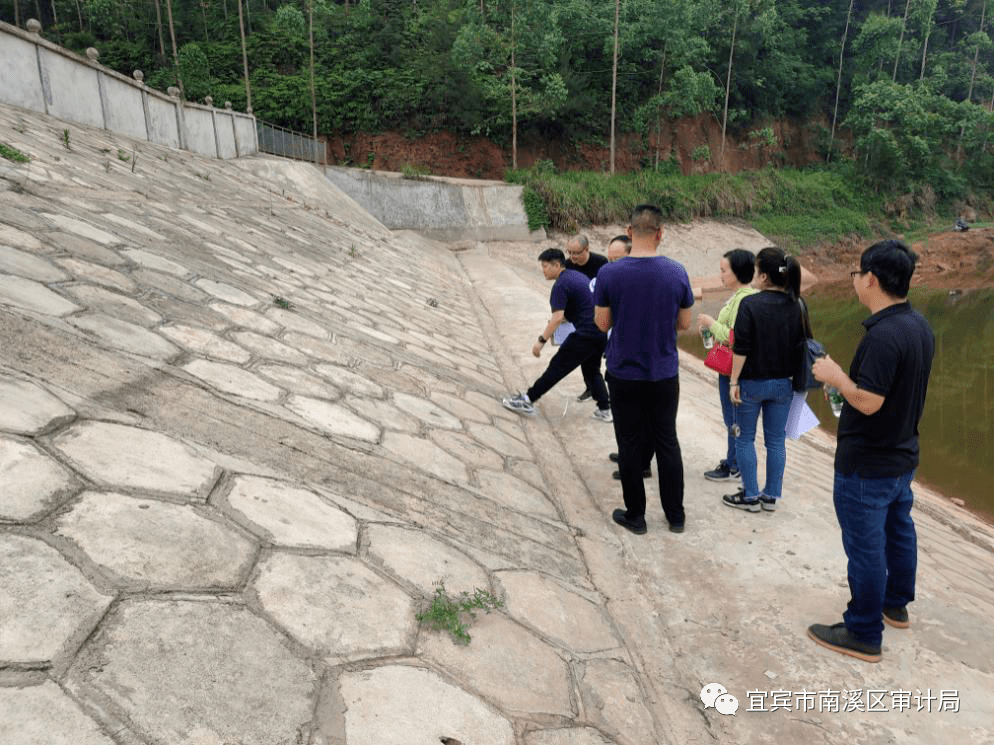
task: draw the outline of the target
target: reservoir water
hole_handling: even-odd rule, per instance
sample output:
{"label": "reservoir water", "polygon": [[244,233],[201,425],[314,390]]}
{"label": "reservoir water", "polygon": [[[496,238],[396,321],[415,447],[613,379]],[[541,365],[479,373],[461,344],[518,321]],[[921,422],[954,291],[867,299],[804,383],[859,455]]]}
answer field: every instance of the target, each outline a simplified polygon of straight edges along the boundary
{"label": "reservoir water", "polygon": [[[913,289],[910,295],[911,304],[929,320],[936,337],[936,351],[920,433],[921,463],[916,477],[947,496],[962,498],[971,510],[994,522],[994,384],[994,290],[957,291]],[[869,313],[856,299],[850,283],[817,284],[806,296],[810,310],[815,337],[825,345],[830,355],[847,370],[864,330],[862,323]],[[825,430],[834,433],[838,424],[821,392],[812,391],[807,398]],[[688,332],[679,338],[681,348],[703,359],[704,350],[698,335]],[[708,294],[699,308],[695,306],[695,330],[697,311],[715,315],[724,300],[724,296]]]}

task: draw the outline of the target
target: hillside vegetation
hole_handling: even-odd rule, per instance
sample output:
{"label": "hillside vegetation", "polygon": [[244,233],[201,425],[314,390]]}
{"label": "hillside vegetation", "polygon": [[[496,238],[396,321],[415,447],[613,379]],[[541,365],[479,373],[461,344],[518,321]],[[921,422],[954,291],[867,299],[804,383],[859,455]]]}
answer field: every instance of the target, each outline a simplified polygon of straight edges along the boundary
{"label": "hillside vegetation", "polygon": [[[786,143],[778,142],[772,122],[787,119],[811,123],[821,160],[842,165],[858,187],[875,195],[910,195],[911,205],[983,200],[994,185],[994,45],[990,39],[994,0],[615,0],[286,0],[49,0],[0,0],[0,19],[23,26],[27,15],[42,15],[45,37],[77,51],[97,46],[101,62],[124,73],[141,68],[149,85],[160,88],[180,84],[187,99],[229,100],[240,110],[250,104],[258,118],[307,133],[316,125],[319,135],[396,130],[416,135],[439,130],[486,136],[516,154],[517,137],[526,134],[573,143],[608,143],[613,133],[641,136],[648,144],[680,118],[712,114],[724,131],[764,149],[772,165],[783,166]],[[717,199],[748,204],[759,177],[737,189],[721,181],[699,187]],[[720,147],[703,147],[692,157],[725,171],[724,137]],[[643,168],[666,171],[668,164],[646,156]],[[249,80],[246,90],[241,29]]]}

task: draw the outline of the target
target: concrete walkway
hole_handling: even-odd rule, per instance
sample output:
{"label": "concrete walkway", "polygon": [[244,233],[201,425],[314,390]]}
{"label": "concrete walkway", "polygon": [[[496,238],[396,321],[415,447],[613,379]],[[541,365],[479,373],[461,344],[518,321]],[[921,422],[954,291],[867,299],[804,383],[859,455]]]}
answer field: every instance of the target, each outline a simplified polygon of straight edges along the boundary
{"label": "concrete walkway", "polygon": [[[531,340],[547,316],[548,285],[539,278],[530,249],[518,255],[481,245],[457,252],[410,234],[392,234],[305,164],[261,158],[222,163],[155,146],[134,144],[75,124],[66,150],[59,120],[0,106],[3,140],[34,158],[23,166],[0,159],[0,742],[4,745],[438,745],[646,745],[652,743],[990,743],[994,716],[991,638],[985,624],[994,612],[994,530],[919,489],[920,590],[910,631],[886,631],[883,663],[869,665],[822,650],[803,636],[808,623],[837,621],[846,599],[844,560],[831,507],[831,442],[816,433],[789,445],[786,499],[777,513],[746,514],[720,506],[721,488],[698,475],[716,461],[724,440],[712,378],[694,359],[682,361],[680,427],[688,484],[688,530],[673,536],[651,510],[647,536],[635,537],[609,522],[621,490],[611,478],[612,427],[591,419],[592,404],[575,403],[582,381],[574,374],[542,400],[540,417],[525,420],[501,408],[498,397],[529,382],[548,362],[530,357]],[[468,646],[417,622],[441,579],[450,593],[492,591],[504,605],[471,621]],[[701,688],[715,682],[739,701],[734,717],[702,704]]]}

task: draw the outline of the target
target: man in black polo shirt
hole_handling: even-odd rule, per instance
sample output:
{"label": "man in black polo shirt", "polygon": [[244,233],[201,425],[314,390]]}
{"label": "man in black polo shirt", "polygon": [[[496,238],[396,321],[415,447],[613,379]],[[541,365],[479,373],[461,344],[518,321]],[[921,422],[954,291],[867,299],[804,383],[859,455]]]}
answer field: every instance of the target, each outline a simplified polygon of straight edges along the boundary
{"label": "man in black polo shirt", "polygon": [[586,276],[590,280],[595,279],[600,268],[609,262],[604,255],[591,252],[589,248],[589,241],[585,235],[579,234],[568,240],[566,246],[567,261],[564,267],[578,271]]}
{"label": "man in black polo shirt", "polygon": [[906,300],[917,256],[898,240],[885,240],[870,247],[861,255],[859,271],[852,272],[854,291],[872,315],[863,322],[866,332],[856,351],[848,376],[829,356],[816,361],[812,369],[817,379],[840,390],[845,399],[838,427],[834,485],[834,502],[847,558],[851,598],[841,624],[810,626],[807,633],[815,642],[834,651],[871,662],[880,661],[883,623],[899,628],[909,627],[907,604],[914,599],[917,552],[915,527],[911,515],[913,497],[910,485],[919,461],[918,424],[922,415],[934,350],[934,336],[927,322]]}

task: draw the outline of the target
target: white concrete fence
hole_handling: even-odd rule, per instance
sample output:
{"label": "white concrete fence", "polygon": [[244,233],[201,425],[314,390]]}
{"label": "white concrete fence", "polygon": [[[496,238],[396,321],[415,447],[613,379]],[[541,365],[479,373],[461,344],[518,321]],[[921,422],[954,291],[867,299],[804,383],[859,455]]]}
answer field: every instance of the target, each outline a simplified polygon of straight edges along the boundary
{"label": "white concrete fence", "polygon": [[27,21],[28,32],[0,21],[0,102],[44,113],[64,120],[103,128],[126,136],[222,159],[233,158],[259,152],[255,116],[232,111],[229,104],[223,109],[181,101],[175,88],[167,95],[145,86],[140,70],[131,79],[98,64],[96,50],[89,50],[87,59],[40,38],[40,23]]}

